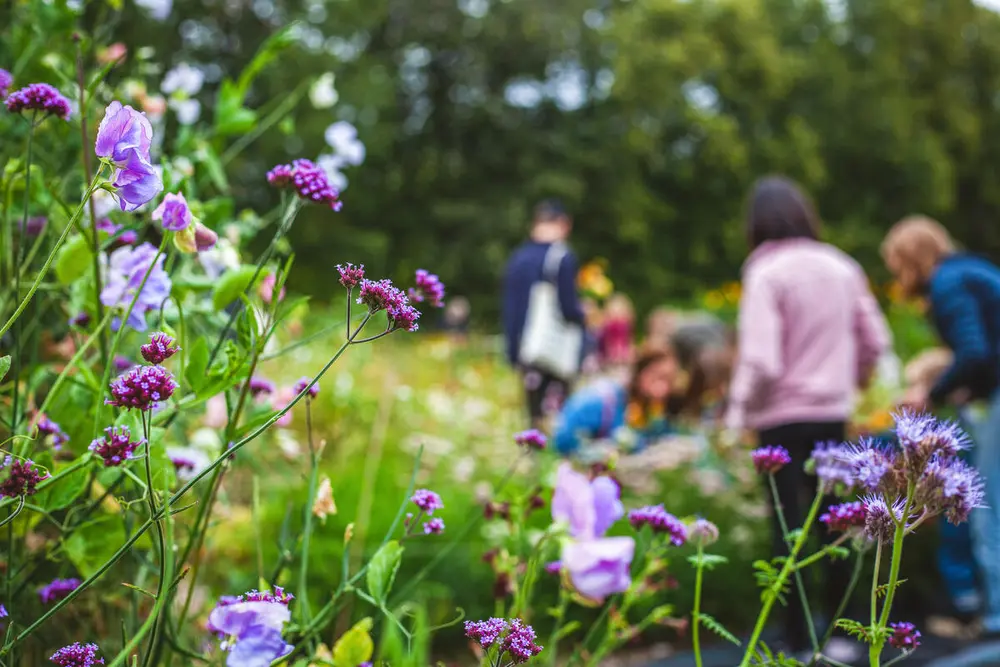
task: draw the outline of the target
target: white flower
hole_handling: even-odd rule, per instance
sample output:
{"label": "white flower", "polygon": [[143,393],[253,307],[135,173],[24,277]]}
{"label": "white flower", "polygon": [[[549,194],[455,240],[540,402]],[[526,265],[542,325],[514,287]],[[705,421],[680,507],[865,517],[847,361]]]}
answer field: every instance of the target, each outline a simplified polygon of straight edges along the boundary
{"label": "white flower", "polygon": [[136,5],[146,10],[154,20],[164,21],[170,14],[172,10],[172,4],[173,0],[136,0]]}
{"label": "white flower", "polygon": [[327,179],[333,187],[342,192],[347,188],[348,183],[348,179],[340,170],[345,162],[338,156],[331,154],[324,154],[317,158],[316,163],[325,173]]}
{"label": "white flower", "polygon": [[309,94],[310,100],[315,109],[324,109],[329,108],[335,105],[339,99],[339,95],[334,86],[335,78],[333,73],[326,73],[317,79],[311,87]]}
{"label": "white flower", "polygon": [[200,117],[201,106],[199,101],[195,99],[179,99],[171,98],[168,104],[175,112],[178,122],[182,125],[193,125]]}
{"label": "white flower", "polygon": [[166,73],[161,85],[162,92],[171,95],[176,92],[182,93],[186,96],[192,96],[200,92],[204,82],[205,76],[203,71],[186,63],[181,63],[170,70]]}
{"label": "white flower", "polygon": [[335,154],[348,165],[357,166],[364,162],[366,151],[364,144],[357,137],[357,130],[351,123],[344,121],[339,121],[330,125],[325,131],[324,137],[329,146],[334,149]]}
{"label": "white flower", "polygon": [[228,239],[220,238],[212,249],[197,253],[197,258],[208,277],[215,280],[227,270],[239,267],[240,263],[239,253]]}

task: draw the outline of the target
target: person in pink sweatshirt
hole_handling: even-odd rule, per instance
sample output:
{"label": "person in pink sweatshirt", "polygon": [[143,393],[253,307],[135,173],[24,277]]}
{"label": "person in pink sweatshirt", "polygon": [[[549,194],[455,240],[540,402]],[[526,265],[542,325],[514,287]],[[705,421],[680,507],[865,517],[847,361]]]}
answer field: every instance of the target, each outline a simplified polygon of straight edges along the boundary
{"label": "person in pink sweatshirt", "polygon": [[[890,346],[889,330],[863,271],[853,259],[840,250],[818,240],[820,222],[812,204],[795,183],[783,177],[767,177],[755,183],[748,205],[747,234],[751,252],[743,267],[743,287],[739,313],[737,360],[730,388],[725,427],[738,432],[755,430],[760,446],[781,445],[789,451],[793,460],[776,474],[778,494],[790,530],[801,526],[817,488],[816,478],[805,473],[803,467],[818,443],[843,442],[857,389],[867,386],[881,354]],[[784,636],[792,652],[809,648],[808,627],[797,594],[790,594]],[[840,562],[827,574],[826,614],[832,614],[848,582]],[[788,554],[776,517],[773,523],[775,555]]]}

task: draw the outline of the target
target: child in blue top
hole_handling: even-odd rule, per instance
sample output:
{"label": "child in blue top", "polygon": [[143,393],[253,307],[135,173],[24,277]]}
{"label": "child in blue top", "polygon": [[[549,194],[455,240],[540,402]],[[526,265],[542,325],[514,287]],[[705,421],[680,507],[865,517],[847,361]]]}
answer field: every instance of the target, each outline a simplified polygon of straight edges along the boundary
{"label": "child in blue top", "polygon": [[565,404],[559,417],[553,438],[555,447],[562,455],[573,454],[588,442],[613,438],[622,428],[627,428],[634,437],[634,447],[638,449],[655,440],[671,433],[672,429],[668,419],[668,405],[677,380],[678,368],[674,354],[668,349],[655,349],[643,353],[635,360],[630,379],[626,385],[610,380],[600,380],[573,394]]}

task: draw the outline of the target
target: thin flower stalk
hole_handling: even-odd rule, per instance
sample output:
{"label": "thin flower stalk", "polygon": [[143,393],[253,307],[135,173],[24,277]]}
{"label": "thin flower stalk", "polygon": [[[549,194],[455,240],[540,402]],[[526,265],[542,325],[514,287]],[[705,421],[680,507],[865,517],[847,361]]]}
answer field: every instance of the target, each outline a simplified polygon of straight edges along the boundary
{"label": "thin flower stalk", "polygon": [[[797,562],[793,569],[793,575],[800,602],[804,613],[810,641],[814,654],[820,650],[810,607],[800,570],[804,566]],[[775,511],[782,533],[782,544],[788,544],[789,532],[775,478],[773,474],[768,474],[768,481],[774,504]],[[812,524],[806,524],[810,529]],[[804,525],[803,530],[807,529]]]}

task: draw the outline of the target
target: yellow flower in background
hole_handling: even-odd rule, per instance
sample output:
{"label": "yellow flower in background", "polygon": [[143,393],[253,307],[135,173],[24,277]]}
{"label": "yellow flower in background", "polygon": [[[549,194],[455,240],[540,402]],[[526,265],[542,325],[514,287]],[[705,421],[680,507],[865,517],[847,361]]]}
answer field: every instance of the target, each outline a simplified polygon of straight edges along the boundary
{"label": "yellow flower in background", "polygon": [[704,306],[708,309],[713,311],[722,309],[726,304],[726,299],[722,292],[718,291],[711,291],[706,294],[704,298]]}
{"label": "yellow flower in background", "polygon": [[882,410],[877,412],[871,416],[868,425],[873,432],[879,432],[889,430],[894,424],[894,419],[889,411]]}
{"label": "yellow flower in background", "polygon": [[605,272],[603,260],[596,260],[588,263],[581,268],[578,274],[577,281],[578,287],[583,291],[591,295],[599,300],[603,300],[610,296],[614,289],[614,285]]}
{"label": "yellow flower in background", "polygon": [[736,304],[739,302],[741,295],[741,284],[736,281],[725,284],[721,289],[721,291],[726,300],[730,303]]}
{"label": "yellow flower in background", "polygon": [[896,281],[892,281],[886,288],[885,292],[887,297],[891,303],[896,304],[904,302],[906,299],[901,285]]}

